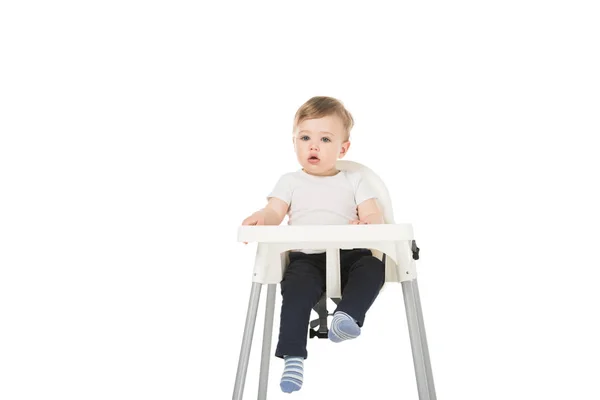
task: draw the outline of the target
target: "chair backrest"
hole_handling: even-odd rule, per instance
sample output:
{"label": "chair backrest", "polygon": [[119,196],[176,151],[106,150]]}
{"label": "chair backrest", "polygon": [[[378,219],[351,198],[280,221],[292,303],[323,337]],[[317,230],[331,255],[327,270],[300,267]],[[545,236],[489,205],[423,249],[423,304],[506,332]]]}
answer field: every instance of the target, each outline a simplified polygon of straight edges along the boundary
{"label": "chair backrest", "polygon": [[367,167],[357,162],[345,160],[338,160],[336,164],[337,169],[349,171],[359,171],[364,179],[366,179],[377,193],[378,198],[378,202],[383,211],[385,224],[395,224],[394,220],[392,204],[390,196],[386,186],[379,176],[373,171]]}

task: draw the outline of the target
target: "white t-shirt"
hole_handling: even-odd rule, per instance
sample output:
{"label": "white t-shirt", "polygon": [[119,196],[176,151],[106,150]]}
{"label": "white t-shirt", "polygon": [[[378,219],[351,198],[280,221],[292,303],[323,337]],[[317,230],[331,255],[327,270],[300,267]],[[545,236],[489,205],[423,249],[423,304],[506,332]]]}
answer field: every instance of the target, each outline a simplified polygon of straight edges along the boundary
{"label": "white t-shirt", "polygon": [[[362,177],[359,171],[340,171],[337,175],[324,177],[311,175],[301,170],[284,174],[279,180],[267,198],[275,197],[281,199],[289,205],[288,214],[288,225],[348,225],[350,220],[358,219],[357,206],[366,200],[377,197],[375,190]],[[315,250],[305,249],[300,251],[307,253],[321,253],[325,250]]]}

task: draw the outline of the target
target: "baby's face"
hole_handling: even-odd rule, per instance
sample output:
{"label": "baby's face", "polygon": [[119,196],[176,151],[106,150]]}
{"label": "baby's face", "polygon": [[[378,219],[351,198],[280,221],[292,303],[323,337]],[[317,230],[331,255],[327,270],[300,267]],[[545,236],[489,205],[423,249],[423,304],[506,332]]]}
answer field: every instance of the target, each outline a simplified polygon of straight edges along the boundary
{"label": "baby's face", "polygon": [[298,161],[306,172],[313,175],[329,176],[337,173],[335,166],[337,160],[345,155],[351,143],[347,141],[342,121],[337,115],[332,115],[321,118],[305,120],[300,123],[294,133],[294,146]]}

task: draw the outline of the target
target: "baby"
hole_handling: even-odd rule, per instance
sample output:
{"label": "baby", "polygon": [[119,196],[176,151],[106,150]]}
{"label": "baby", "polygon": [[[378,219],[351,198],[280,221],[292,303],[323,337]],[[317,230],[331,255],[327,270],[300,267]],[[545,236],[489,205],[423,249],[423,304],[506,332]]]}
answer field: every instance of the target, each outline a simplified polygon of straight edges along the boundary
{"label": "baby", "polygon": [[[293,145],[301,169],[283,175],[267,198],[268,202],[265,208],[254,213],[243,221],[242,225],[279,225],[288,214],[288,225],[312,225],[379,224],[384,223],[382,212],[376,200],[376,191],[356,172],[336,170],[336,161],[344,157],[350,146],[349,136],[354,123],[351,115],[339,100],[329,97],[313,97],[300,107],[295,116],[293,128]],[[311,311],[326,290],[326,250],[296,249],[289,253],[289,261],[281,283],[282,302],[279,339],[275,355],[284,359],[285,364],[280,386],[283,391],[289,393],[300,390],[303,382],[303,365],[307,355],[307,335]],[[328,336],[331,341],[337,343],[358,337],[367,312],[373,303],[384,283],[384,264],[367,249],[340,250],[340,258],[342,298],[334,312]]]}

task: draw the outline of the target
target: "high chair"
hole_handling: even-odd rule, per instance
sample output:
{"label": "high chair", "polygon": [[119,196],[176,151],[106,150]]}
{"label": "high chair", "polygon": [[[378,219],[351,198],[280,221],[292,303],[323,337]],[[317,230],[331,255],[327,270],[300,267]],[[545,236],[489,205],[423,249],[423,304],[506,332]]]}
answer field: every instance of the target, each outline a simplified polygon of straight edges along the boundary
{"label": "high chair", "polygon": [[[378,175],[368,168],[356,162],[340,160],[336,164],[338,170],[360,171],[363,179],[367,179],[378,195],[377,201],[383,211],[385,224],[379,225],[248,226],[240,226],[238,232],[238,242],[258,242],[253,275],[253,279],[232,400],[242,400],[262,284],[268,286],[267,293],[258,395],[258,400],[265,400],[267,393],[276,288],[281,281],[288,262],[288,252],[293,249],[326,249],[326,292],[315,308],[320,318],[310,323],[310,337],[327,337],[327,315],[326,302],[328,297],[337,303],[341,297],[339,249],[369,248],[373,254],[385,263],[385,282],[382,291],[389,282],[400,282],[402,286],[418,390],[419,400],[436,400],[436,396],[417,282],[415,261],[419,256],[411,224],[394,224],[391,201],[386,187]],[[318,324],[319,330],[314,329]]]}

